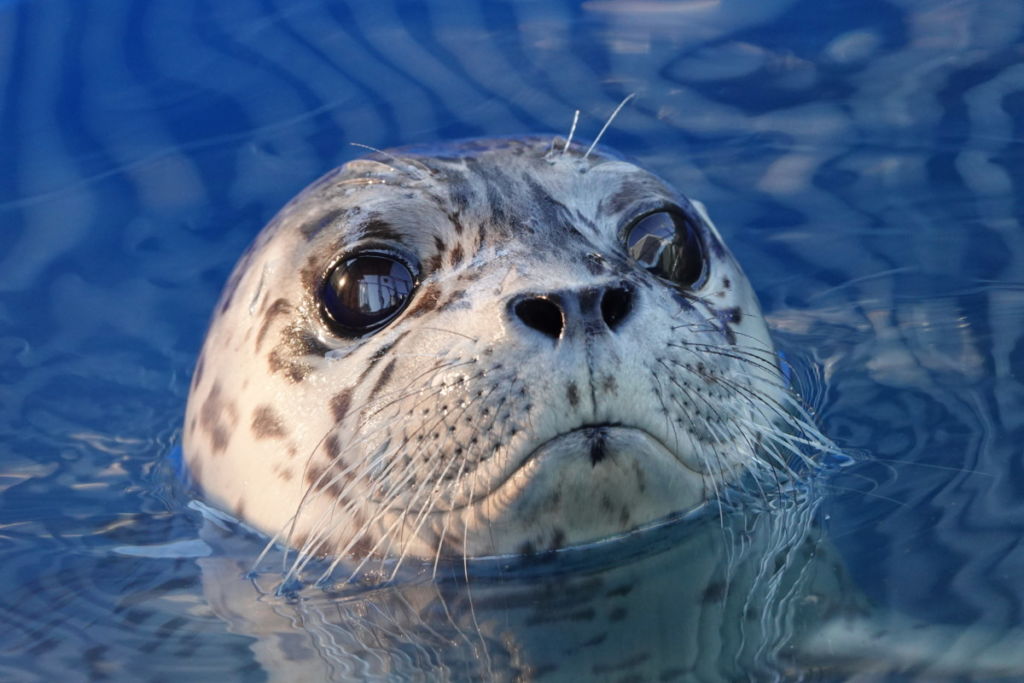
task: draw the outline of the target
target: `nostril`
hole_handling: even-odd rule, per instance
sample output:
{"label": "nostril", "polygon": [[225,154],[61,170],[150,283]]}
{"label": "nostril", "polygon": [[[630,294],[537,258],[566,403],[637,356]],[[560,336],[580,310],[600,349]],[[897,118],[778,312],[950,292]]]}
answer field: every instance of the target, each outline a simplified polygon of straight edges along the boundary
{"label": "nostril", "polygon": [[628,315],[632,308],[633,296],[630,288],[623,286],[606,290],[601,300],[601,315],[609,329],[614,331],[617,327]]}
{"label": "nostril", "polygon": [[561,335],[564,323],[561,308],[549,298],[535,297],[522,300],[514,305],[514,312],[526,325],[540,332],[553,339],[558,339]]}

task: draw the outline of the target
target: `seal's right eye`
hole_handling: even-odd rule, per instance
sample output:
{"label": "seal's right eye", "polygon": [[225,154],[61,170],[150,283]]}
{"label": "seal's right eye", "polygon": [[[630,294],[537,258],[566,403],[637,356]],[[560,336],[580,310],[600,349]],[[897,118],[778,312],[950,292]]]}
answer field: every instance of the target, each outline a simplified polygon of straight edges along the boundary
{"label": "seal's right eye", "polygon": [[626,244],[630,254],[637,263],[653,274],[687,288],[699,287],[705,273],[705,264],[697,228],[683,215],[677,211],[660,210],[641,216],[627,229]]}
{"label": "seal's right eye", "polygon": [[416,285],[416,278],[406,264],[390,255],[382,253],[364,253],[341,260],[328,272],[320,291],[320,302],[324,318],[336,333],[346,336],[358,336],[373,332],[385,326],[406,306]]}

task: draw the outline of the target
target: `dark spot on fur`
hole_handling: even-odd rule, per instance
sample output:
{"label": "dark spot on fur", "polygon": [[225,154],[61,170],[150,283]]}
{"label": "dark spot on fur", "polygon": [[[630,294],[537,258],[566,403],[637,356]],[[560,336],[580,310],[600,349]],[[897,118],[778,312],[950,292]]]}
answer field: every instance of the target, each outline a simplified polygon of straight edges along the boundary
{"label": "dark spot on fur", "polygon": [[326,491],[340,500],[344,489],[344,484],[332,472],[328,472],[327,468],[322,467],[315,465],[310,465],[306,472],[306,480],[312,489],[318,491]]}
{"label": "dark spot on fur", "polygon": [[397,362],[397,358],[392,358],[383,369],[380,374],[371,393],[375,396],[389,381],[395,368]]}
{"label": "dark spot on fur", "polygon": [[213,429],[211,433],[211,443],[214,454],[218,454],[223,453],[226,449],[230,438],[228,432],[222,425],[218,424]]}
{"label": "dark spot on fur", "polygon": [[434,253],[426,263],[425,273],[431,273],[439,271],[442,267],[443,263],[443,254],[439,253]]}
{"label": "dark spot on fur", "polygon": [[575,382],[570,382],[567,388],[567,399],[571,407],[576,408],[579,402],[579,397],[578,388]]}
{"label": "dark spot on fur", "polygon": [[448,308],[462,300],[466,297],[466,289],[455,289],[444,302],[438,305],[436,310],[441,311]]}
{"label": "dark spot on fur", "polygon": [[336,434],[332,433],[324,441],[324,445],[323,447],[326,454],[333,459],[338,455],[341,449],[338,437]]}
{"label": "dark spot on fur", "polygon": [[377,216],[370,218],[361,228],[360,233],[364,239],[398,242],[402,241],[402,235],[393,226]]}
{"label": "dark spot on fur", "polygon": [[742,313],[741,309],[737,307],[720,310],[718,314],[720,319],[727,324],[739,324],[742,320]]}
{"label": "dark spot on fur", "polygon": [[600,254],[594,253],[588,253],[583,262],[588,271],[592,275],[599,275],[605,272],[605,263],[603,258]]}
{"label": "dark spot on fur", "polygon": [[458,218],[458,214],[464,212],[469,206],[475,197],[472,187],[464,173],[454,170],[448,170],[445,176],[445,184],[448,189],[448,201],[456,209],[456,214],[451,217],[452,222],[456,227],[456,232],[461,234],[461,224]]}
{"label": "dark spot on fur", "polygon": [[287,435],[279,416],[272,406],[265,404],[257,407],[254,411],[251,426],[254,436],[259,439],[270,438],[281,438]]}
{"label": "dark spot on fur", "polygon": [[458,213],[457,213],[450,216],[450,220],[457,235],[462,235],[464,231],[464,228],[462,224]]}
{"label": "dark spot on fur", "polygon": [[209,435],[214,454],[222,453],[226,449],[230,435],[223,422],[224,401],[221,395],[221,388],[219,382],[215,382],[203,403],[199,413],[199,425]]}
{"label": "dark spot on fur", "polygon": [[345,418],[351,403],[352,393],[352,389],[345,389],[337,394],[331,399],[330,404],[332,415],[336,423],[340,423]]}
{"label": "dark spot on fur", "polygon": [[270,326],[275,318],[280,315],[288,314],[291,310],[291,306],[287,300],[283,298],[278,298],[265,310],[263,321],[256,339],[256,350],[259,351]]}
{"label": "dark spot on fur", "polygon": [[293,383],[298,383],[303,381],[312,370],[310,365],[294,360],[283,357],[280,350],[276,349],[268,355],[268,365],[271,371],[276,374],[281,374]]}
{"label": "dark spot on fur", "polygon": [[349,551],[349,557],[362,558],[368,556],[373,551],[375,543],[374,538],[367,533],[363,532],[357,541],[354,543]]}
{"label": "dark spot on fur", "polygon": [[318,217],[302,225],[299,229],[301,234],[308,239],[312,239],[324,229],[332,224],[344,213],[344,209],[333,209]]}
{"label": "dark spot on fur", "polygon": [[531,190],[533,207],[541,212],[540,219],[546,231],[556,233],[554,237],[557,241],[558,237],[569,238],[575,234],[581,234],[579,230],[572,219],[572,213],[564,204],[557,200],[531,176],[527,174],[522,179],[524,184]]}
{"label": "dark spot on fur", "polygon": [[518,552],[522,555],[530,556],[534,555],[536,551],[534,546],[532,542],[526,541],[520,545]]}
{"label": "dark spot on fur", "polygon": [[313,370],[313,366],[300,359],[305,356],[323,357],[330,349],[308,330],[301,327],[290,326],[281,332],[281,341],[268,356],[268,365],[272,372],[282,375],[290,381],[296,383],[302,382]]}
{"label": "dark spot on fur", "polygon": [[369,357],[367,365],[362,371],[358,380],[360,384],[369,374],[380,360],[386,356],[397,344],[403,340],[408,332],[403,332],[392,341],[381,346]]}
{"label": "dark spot on fur", "polygon": [[313,334],[305,330],[292,336],[292,350],[295,355],[312,355],[323,358],[330,349],[324,344]]}
{"label": "dark spot on fur", "polygon": [[488,231],[486,226],[484,222],[481,222],[478,226],[477,232],[477,236],[476,247],[479,250],[485,242],[488,235]]}
{"label": "dark spot on fur", "polygon": [[464,257],[463,249],[461,244],[456,244],[453,248],[451,254],[450,263],[452,267],[459,265],[462,261]]}
{"label": "dark spot on fur", "polygon": [[425,313],[432,311],[437,307],[440,296],[440,286],[436,283],[431,283],[419,296],[415,304],[408,312],[406,316],[410,318],[417,317]]}
{"label": "dark spot on fur", "polygon": [[468,268],[460,272],[457,280],[468,283],[475,283],[483,273],[483,268],[479,266],[472,268]]}
{"label": "dark spot on fur", "polygon": [[601,213],[620,214],[626,210],[641,198],[646,198],[650,193],[648,187],[642,182],[632,178],[628,178],[623,181],[619,189],[613,194],[601,202]]}
{"label": "dark spot on fur", "polygon": [[325,478],[325,469],[311,463],[306,472],[306,482],[311,486],[317,486],[320,481],[322,481],[322,477]]}

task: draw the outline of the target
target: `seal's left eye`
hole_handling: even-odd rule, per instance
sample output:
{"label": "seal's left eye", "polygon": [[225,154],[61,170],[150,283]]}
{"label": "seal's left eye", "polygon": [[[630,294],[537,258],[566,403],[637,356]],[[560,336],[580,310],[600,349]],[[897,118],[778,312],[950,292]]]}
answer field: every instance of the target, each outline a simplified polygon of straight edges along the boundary
{"label": "seal's left eye", "polygon": [[641,217],[630,226],[626,234],[626,245],[630,254],[636,262],[653,274],[685,287],[695,287],[704,275],[704,259],[697,228],[685,217],[673,211],[657,211]]}
{"label": "seal's left eye", "polygon": [[320,291],[321,306],[325,319],[337,333],[347,336],[363,335],[383,327],[405,307],[416,284],[414,275],[403,262],[387,254],[368,253],[350,257],[336,264],[328,274]]}

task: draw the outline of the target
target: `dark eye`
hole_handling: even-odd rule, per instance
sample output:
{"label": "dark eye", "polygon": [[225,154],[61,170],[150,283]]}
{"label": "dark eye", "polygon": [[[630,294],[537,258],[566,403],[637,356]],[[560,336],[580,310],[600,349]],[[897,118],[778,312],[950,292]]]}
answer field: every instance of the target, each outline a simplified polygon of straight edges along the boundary
{"label": "dark eye", "polygon": [[701,280],[704,273],[704,259],[696,227],[685,217],[674,212],[659,211],[639,218],[627,231],[626,245],[632,258],[651,273],[685,287],[693,287]]}
{"label": "dark eye", "polygon": [[407,303],[416,284],[414,275],[403,262],[387,254],[371,253],[351,257],[341,261],[329,272],[320,292],[321,305],[324,316],[336,332],[345,335],[362,335],[382,327],[399,313]]}

